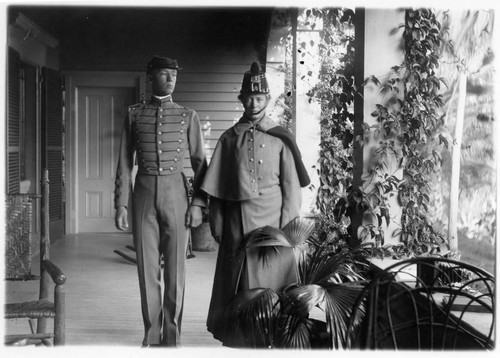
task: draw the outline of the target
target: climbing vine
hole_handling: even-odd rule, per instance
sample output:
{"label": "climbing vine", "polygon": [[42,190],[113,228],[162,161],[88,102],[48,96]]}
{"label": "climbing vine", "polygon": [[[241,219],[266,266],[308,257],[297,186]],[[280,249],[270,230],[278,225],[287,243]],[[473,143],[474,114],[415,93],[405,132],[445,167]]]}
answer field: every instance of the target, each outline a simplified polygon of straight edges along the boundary
{"label": "climbing vine", "polygon": [[[390,100],[376,106],[372,114],[378,123],[371,128],[378,143],[374,154],[375,162],[366,169],[362,187],[358,191],[353,184],[353,143],[367,139],[355,137],[353,130],[353,104],[355,100],[364,100],[356,93],[357,85],[354,81],[354,35],[352,23],[355,12],[344,9],[329,9],[310,14],[323,17],[325,24],[319,47],[322,60],[320,83],[309,92],[310,100],[320,101],[322,108],[320,158],[318,172],[320,178],[317,205],[326,221],[335,223],[334,229],[346,236],[353,235],[348,230],[353,215],[364,215],[364,224],[360,239],[369,238],[374,240],[379,254],[395,256],[416,256],[442,247],[445,241],[442,234],[435,231],[427,214],[430,203],[429,184],[432,174],[442,163],[437,145],[447,145],[446,138],[440,134],[445,119],[438,109],[444,104],[439,90],[444,81],[435,74],[439,64],[439,51],[442,40],[442,29],[433,12],[428,9],[407,9],[403,29],[404,59],[401,64],[393,67],[391,75],[382,83],[374,76],[368,77],[364,84],[373,83],[380,87],[381,92],[389,96]],[[395,232],[402,244],[385,246],[383,225],[391,222],[389,197],[396,194],[402,209],[400,229]],[[340,48],[339,62],[332,60],[333,52],[338,53]],[[368,132],[370,128],[366,124],[364,129]]]}
{"label": "climbing vine", "polygon": [[[395,232],[400,239],[401,245],[393,252],[397,255],[414,256],[441,249],[445,242],[443,235],[435,230],[427,214],[430,203],[430,182],[432,173],[441,165],[441,157],[436,147],[442,144],[447,145],[445,137],[440,133],[444,123],[444,116],[439,109],[444,105],[440,89],[444,80],[436,75],[439,64],[439,51],[442,41],[441,25],[436,19],[435,14],[429,9],[406,10],[403,38],[404,42],[404,59],[401,65],[393,67],[390,79],[381,86],[381,91],[393,94],[393,101],[390,106],[377,105],[376,109],[372,114],[377,120],[381,147],[392,152],[402,171],[402,179],[397,179],[395,187],[402,210],[400,229]],[[398,97],[400,85],[404,88],[403,98]],[[385,158],[378,156],[380,163],[386,165]],[[376,78],[368,79],[380,84]]]}
{"label": "climbing vine", "polygon": [[[307,15],[313,17],[320,17],[323,21],[323,28],[320,32],[321,41],[318,45],[318,49],[321,65],[318,84],[308,92],[309,102],[318,101],[321,105],[321,136],[319,161],[317,170],[320,180],[317,198],[317,205],[322,215],[322,225],[327,227],[322,228],[321,232],[328,232],[331,237],[338,240],[349,235],[350,216],[355,205],[348,206],[346,202],[354,200],[351,194],[352,190],[354,113],[353,108],[355,94],[354,75],[354,29],[352,21],[355,12],[349,9],[324,9],[318,10],[312,9]],[[307,44],[303,44],[299,51],[305,51]],[[338,205],[339,202],[347,205]]]}

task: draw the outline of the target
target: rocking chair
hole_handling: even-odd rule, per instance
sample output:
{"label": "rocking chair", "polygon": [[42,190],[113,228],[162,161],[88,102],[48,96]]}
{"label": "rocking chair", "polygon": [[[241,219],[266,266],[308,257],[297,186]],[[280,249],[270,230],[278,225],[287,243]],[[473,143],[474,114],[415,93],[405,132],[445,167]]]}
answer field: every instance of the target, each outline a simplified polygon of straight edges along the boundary
{"label": "rocking chair", "polygon": [[[59,345],[65,345],[65,299],[64,284],[67,278],[62,272],[49,258],[50,245],[49,228],[49,193],[48,170],[44,169],[41,185],[41,225],[40,248],[40,280],[38,300],[27,302],[5,303],[5,319],[11,319],[28,318],[31,334],[25,334],[5,335],[5,345],[26,345],[30,344]],[[15,265],[14,261],[19,259],[30,260],[31,250],[26,250],[28,255],[19,255],[20,251],[15,245],[20,244],[25,246],[30,244],[31,236],[30,226],[31,222],[31,202],[34,195],[26,194],[7,195],[7,234],[5,258],[6,263]],[[9,269],[6,270],[6,280],[31,280],[39,278],[31,275],[31,266],[25,262],[17,265],[24,270],[9,274]],[[49,275],[55,285],[53,301],[49,301]],[[47,319],[54,319],[54,332],[46,332]],[[33,323],[37,319],[36,330]]]}

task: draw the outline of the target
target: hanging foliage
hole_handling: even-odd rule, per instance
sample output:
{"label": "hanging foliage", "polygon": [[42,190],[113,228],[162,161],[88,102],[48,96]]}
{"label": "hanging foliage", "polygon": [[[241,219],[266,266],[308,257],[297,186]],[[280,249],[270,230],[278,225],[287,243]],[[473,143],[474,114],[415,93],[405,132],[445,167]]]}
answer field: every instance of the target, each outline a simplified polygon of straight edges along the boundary
{"label": "hanging foliage", "polygon": [[[427,214],[430,203],[430,182],[432,173],[441,165],[440,146],[449,144],[441,132],[445,116],[438,110],[444,104],[440,90],[444,82],[436,73],[439,63],[439,51],[442,40],[442,29],[433,12],[428,9],[407,10],[403,27],[404,60],[401,64],[393,67],[389,79],[382,84],[375,76],[368,77],[363,85],[373,83],[380,87],[380,92],[393,97],[386,105],[378,104],[372,113],[378,122],[371,128],[378,143],[374,153],[375,163],[365,170],[363,186],[357,190],[353,184],[353,145],[356,140],[362,145],[366,139],[355,137],[353,129],[354,119],[353,106],[355,100],[364,100],[357,93],[357,85],[354,80],[354,30],[353,25],[354,11],[345,9],[322,9],[310,14],[323,17],[324,25],[319,46],[322,65],[319,84],[309,91],[310,101],[318,101],[322,107],[320,155],[318,173],[321,181],[318,190],[317,204],[323,218],[344,239],[352,234],[348,228],[354,215],[363,215],[365,225],[360,232],[360,239],[371,239],[378,254],[397,256],[414,256],[442,248],[445,244],[443,235],[435,231]],[[400,228],[395,233],[400,239],[401,245],[384,246],[384,228],[391,220],[389,198],[396,194],[402,209]],[[365,133],[371,129],[368,125],[364,124]],[[402,172],[402,178],[396,171]]]}
{"label": "hanging foliage", "polygon": [[[317,169],[320,181],[317,198],[317,206],[321,212],[322,222],[327,223],[330,230],[334,231],[339,240],[349,235],[350,218],[359,208],[359,202],[352,188],[353,166],[354,114],[353,106],[356,93],[354,78],[354,28],[353,23],[354,11],[350,9],[313,9],[307,14],[312,17],[320,17],[323,21],[323,27],[320,33],[320,41],[318,48],[321,65],[318,84],[308,92],[309,102],[316,101],[321,104],[321,135],[319,160]],[[306,49],[307,44],[302,44],[302,52]]]}
{"label": "hanging foliage", "polygon": [[[440,111],[443,101],[440,89],[445,80],[436,76],[439,65],[439,52],[442,41],[441,25],[436,19],[434,12],[428,9],[406,10],[403,38],[404,42],[404,62],[399,66],[393,67],[393,73],[388,84],[382,87],[381,91],[392,91],[395,95],[396,106],[387,107],[380,105],[372,115],[377,118],[379,130],[383,134],[381,144],[394,153],[399,160],[399,166],[403,171],[403,178],[399,182],[396,189],[402,210],[401,229],[396,232],[402,244],[401,256],[417,256],[441,248],[445,243],[443,235],[435,230],[427,214],[430,203],[430,187],[429,183],[432,179],[432,174],[441,164],[439,145],[448,145],[446,138],[441,133],[444,122],[444,116]],[[403,98],[397,98],[398,91],[391,87],[397,83],[402,83],[404,90]]]}

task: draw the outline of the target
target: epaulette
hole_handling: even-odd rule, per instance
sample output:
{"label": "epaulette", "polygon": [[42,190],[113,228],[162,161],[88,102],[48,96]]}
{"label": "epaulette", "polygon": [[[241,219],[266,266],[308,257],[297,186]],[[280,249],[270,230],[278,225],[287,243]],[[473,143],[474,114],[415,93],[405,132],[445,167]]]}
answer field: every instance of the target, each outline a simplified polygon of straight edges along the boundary
{"label": "epaulette", "polygon": [[143,105],[144,107],[144,103],[135,103],[137,104],[131,105],[129,106],[128,109],[129,112],[132,111],[136,110],[142,107]]}

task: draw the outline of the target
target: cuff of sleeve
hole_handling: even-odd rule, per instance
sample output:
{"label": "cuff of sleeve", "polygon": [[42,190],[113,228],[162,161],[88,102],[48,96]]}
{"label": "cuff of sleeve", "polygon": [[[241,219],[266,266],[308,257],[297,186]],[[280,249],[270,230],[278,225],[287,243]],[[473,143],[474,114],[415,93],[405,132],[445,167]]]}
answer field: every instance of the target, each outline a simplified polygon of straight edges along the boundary
{"label": "cuff of sleeve", "polygon": [[207,207],[207,201],[205,199],[201,198],[193,198],[191,204],[193,206],[199,206],[204,208]]}
{"label": "cuff of sleeve", "polygon": [[125,202],[122,200],[116,200],[115,205],[115,209],[117,209],[121,206],[124,206],[126,209],[128,206],[128,199],[127,202]]}

